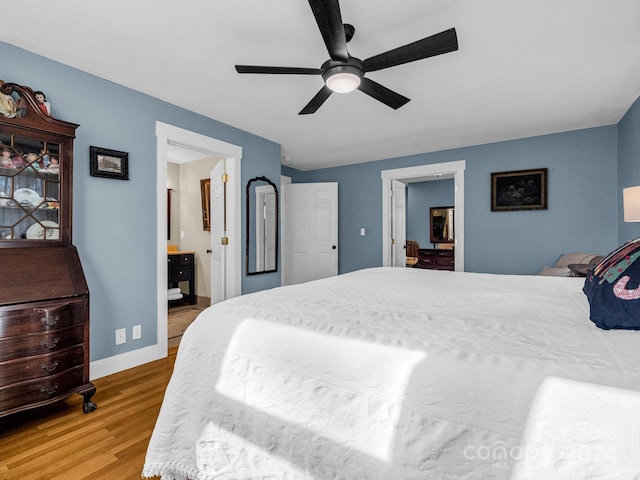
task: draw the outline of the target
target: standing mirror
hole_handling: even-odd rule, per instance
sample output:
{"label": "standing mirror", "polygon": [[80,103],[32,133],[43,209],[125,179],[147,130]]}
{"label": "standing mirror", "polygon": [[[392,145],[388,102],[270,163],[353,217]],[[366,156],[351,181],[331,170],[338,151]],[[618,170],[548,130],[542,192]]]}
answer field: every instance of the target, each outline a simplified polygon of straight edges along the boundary
{"label": "standing mirror", "polygon": [[278,243],[278,212],[279,208],[278,197],[278,191],[276,185],[265,176],[252,178],[246,186],[246,267],[247,275],[275,272],[277,271]]}
{"label": "standing mirror", "polygon": [[433,243],[442,243],[451,244],[455,242],[454,229],[454,206],[448,206],[446,207],[430,207],[430,241]]}

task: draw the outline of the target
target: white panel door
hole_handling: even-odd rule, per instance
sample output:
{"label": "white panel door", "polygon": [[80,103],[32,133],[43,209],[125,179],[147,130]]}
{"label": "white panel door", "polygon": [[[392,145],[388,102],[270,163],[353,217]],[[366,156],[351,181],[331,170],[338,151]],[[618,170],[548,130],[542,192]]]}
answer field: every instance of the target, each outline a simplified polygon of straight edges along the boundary
{"label": "white panel door", "polygon": [[337,275],[338,267],[338,183],[333,183],[282,184],[284,200],[285,233],[284,237],[286,257],[285,266],[285,284],[290,285],[327,277]]}
{"label": "white panel door", "polygon": [[392,234],[392,266],[397,267],[406,267],[406,184],[396,180],[392,180]]}
{"label": "white panel door", "polygon": [[225,168],[225,160],[220,160],[212,170],[210,176],[210,219],[214,220],[210,222],[211,228],[211,304],[218,303],[226,299],[226,254],[222,239],[226,232],[224,230],[224,221],[220,221],[225,216],[225,188],[224,177],[226,173]]}

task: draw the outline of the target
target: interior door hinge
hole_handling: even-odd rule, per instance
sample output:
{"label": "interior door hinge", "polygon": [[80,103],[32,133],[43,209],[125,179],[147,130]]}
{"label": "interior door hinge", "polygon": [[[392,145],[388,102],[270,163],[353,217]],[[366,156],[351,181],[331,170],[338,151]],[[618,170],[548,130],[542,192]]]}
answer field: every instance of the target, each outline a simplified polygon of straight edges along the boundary
{"label": "interior door hinge", "polygon": [[227,183],[229,180],[229,175],[226,173],[225,172],[222,176],[222,181],[223,183]]}
{"label": "interior door hinge", "polygon": [[228,245],[229,243],[229,238],[225,236],[226,237],[222,237],[221,242],[222,245]]}
{"label": "interior door hinge", "polygon": [[395,240],[393,237],[391,240],[391,245],[395,245]]}

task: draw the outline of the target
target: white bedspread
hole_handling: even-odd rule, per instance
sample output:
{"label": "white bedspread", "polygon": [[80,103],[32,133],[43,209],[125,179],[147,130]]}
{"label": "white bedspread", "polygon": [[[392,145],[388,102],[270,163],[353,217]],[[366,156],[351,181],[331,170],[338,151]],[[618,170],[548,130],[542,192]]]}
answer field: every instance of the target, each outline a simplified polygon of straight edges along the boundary
{"label": "white bedspread", "polygon": [[581,289],[584,279],[459,273],[413,269],[374,268],[305,284],[264,291],[223,302],[204,311],[184,335],[164,401],[147,453],[143,476],[161,475],[163,479],[269,480],[586,479],[640,479],[640,331],[601,331],[588,320],[588,303]]}

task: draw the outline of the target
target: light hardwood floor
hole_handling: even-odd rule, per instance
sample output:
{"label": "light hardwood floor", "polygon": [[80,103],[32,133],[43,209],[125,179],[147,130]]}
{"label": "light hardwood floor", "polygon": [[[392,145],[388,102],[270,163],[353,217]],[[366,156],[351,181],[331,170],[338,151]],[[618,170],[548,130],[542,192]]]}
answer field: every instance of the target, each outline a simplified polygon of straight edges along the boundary
{"label": "light hardwood floor", "polygon": [[146,450],[161,404],[166,386],[172,372],[178,345],[183,332],[204,307],[192,306],[169,308],[169,354],[167,358],[94,381],[97,391],[92,400],[98,405],[98,410],[88,414],[82,413],[82,396],[73,395],[58,403],[0,419],[0,480],[140,480]]}
{"label": "light hardwood floor", "polygon": [[140,480],[146,450],[173,367],[177,348],[171,348],[167,358],[93,381],[98,390],[93,399],[99,407],[93,413],[85,414],[82,410],[82,397],[75,394],[58,403],[0,419],[0,480]]}
{"label": "light hardwood floor", "polygon": [[170,307],[168,310],[168,344],[169,348],[178,346],[182,335],[188,326],[205,307],[198,305],[181,305],[183,306]]}

